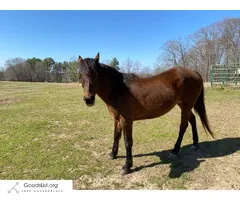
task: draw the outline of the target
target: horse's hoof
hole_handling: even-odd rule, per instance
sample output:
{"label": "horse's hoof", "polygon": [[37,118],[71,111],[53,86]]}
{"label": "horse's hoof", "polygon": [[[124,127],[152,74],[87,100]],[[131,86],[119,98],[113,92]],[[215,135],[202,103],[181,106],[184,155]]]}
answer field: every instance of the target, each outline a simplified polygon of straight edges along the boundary
{"label": "horse's hoof", "polygon": [[173,153],[170,153],[168,157],[169,160],[174,161],[178,159],[178,155]]}
{"label": "horse's hoof", "polygon": [[117,158],[117,156],[116,156],[111,153],[110,153],[108,157],[109,160],[113,160]]}
{"label": "horse's hoof", "polygon": [[191,148],[191,150],[198,150],[200,148],[199,145],[192,145]]}
{"label": "horse's hoof", "polygon": [[122,168],[121,170],[121,174],[122,176],[126,175],[130,173],[130,169],[126,168]]}

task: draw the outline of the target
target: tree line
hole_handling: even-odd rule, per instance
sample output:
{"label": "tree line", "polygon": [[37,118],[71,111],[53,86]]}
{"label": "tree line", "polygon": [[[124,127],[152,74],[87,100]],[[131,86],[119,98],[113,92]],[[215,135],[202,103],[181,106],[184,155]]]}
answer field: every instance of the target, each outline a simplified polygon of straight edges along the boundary
{"label": "tree line", "polygon": [[[53,58],[49,57],[42,60],[38,58],[33,57],[28,59],[16,58],[8,59],[5,64],[6,68],[5,70],[0,71],[0,80],[16,81],[37,82],[74,82],[78,82],[80,78],[79,69],[79,65],[76,59],[72,59],[72,61],[56,62]],[[119,63],[117,59],[113,58],[109,65],[119,70]]]}
{"label": "tree line", "polygon": [[[202,28],[186,37],[179,37],[179,38],[166,41],[161,48],[161,51],[153,67],[143,67],[141,63],[137,60],[135,61],[129,58],[123,61],[120,66],[118,59],[115,57],[110,60],[103,62],[123,72],[139,74],[145,76],[155,74],[172,67],[177,66],[187,67],[198,71],[202,76],[205,81],[209,81],[209,69],[211,65],[220,64],[224,64],[226,65],[240,62],[240,18],[235,18],[233,19],[226,19]],[[8,59],[5,64],[6,69],[1,71],[0,72],[0,80],[21,81],[27,81],[31,82],[36,81],[45,82],[76,82],[79,80],[78,65],[77,60],[73,59],[72,61],[56,62],[53,58],[49,57],[42,60],[38,58],[30,58],[26,60],[19,58]]]}
{"label": "tree line", "polygon": [[[49,57],[42,60],[39,58],[32,57],[34,58],[22,59],[24,58],[16,58],[8,59],[5,63],[6,68],[7,69],[0,71],[0,80],[16,81],[37,82],[59,82],[59,83],[63,82],[67,83],[72,82],[78,82],[80,79],[79,69],[79,65],[76,58],[71,60],[73,61],[56,62],[53,58]],[[121,72],[141,74],[146,74],[147,70],[145,71],[140,69],[142,64],[138,61],[134,61],[129,58],[122,62],[121,67],[118,60],[116,57],[115,57],[110,60],[103,61],[103,63],[115,68]]]}
{"label": "tree line", "polygon": [[8,59],[5,64],[6,68],[6,70],[2,71],[2,76],[5,80],[14,81],[40,82],[76,82],[78,79],[78,72],[77,68],[78,66],[76,61],[65,62],[55,62],[53,58],[49,57],[42,60],[38,58],[33,57],[28,59],[16,58]]}

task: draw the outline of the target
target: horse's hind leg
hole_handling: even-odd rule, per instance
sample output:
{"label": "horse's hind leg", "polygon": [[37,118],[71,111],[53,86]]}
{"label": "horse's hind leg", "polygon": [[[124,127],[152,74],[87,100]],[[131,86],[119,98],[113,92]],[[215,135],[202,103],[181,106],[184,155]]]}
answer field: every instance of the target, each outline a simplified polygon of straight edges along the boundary
{"label": "horse's hind leg", "polygon": [[190,117],[189,121],[192,127],[192,132],[193,142],[193,146],[194,148],[198,147],[198,135],[196,123],[196,119],[194,114],[193,113],[192,111]]}
{"label": "horse's hind leg", "polygon": [[111,159],[115,159],[118,153],[119,143],[119,139],[120,141],[122,129],[120,124],[118,120],[114,120],[114,141],[111,153],[109,154],[110,158]]}
{"label": "horse's hind leg", "polygon": [[181,110],[181,122],[179,131],[179,135],[176,143],[174,147],[174,148],[169,156],[169,159],[173,159],[176,158],[178,153],[180,149],[181,143],[185,132],[188,126],[188,122],[190,117],[191,111],[192,110],[187,107],[180,106]]}

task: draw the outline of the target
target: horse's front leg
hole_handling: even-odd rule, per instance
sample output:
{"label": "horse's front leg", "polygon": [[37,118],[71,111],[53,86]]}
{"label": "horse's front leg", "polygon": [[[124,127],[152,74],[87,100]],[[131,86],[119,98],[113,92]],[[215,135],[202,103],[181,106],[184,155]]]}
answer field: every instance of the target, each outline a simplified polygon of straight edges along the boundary
{"label": "horse's front leg", "polygon": [[121,135],[122,129],[120,124],[118,120],[114,119],[114,141],[111,153],[109,155],[111,160],[112,159],[116,159],[118,152],[119,145],[119,141],[121,137]]}
{"label": "horse's front leg", "polygon": [[133,122],[131,121],[127,121],[123,120],[125,121],[121,121],[121,125],[123,130],[125,144],[126,152],[126,161],[123,167],[122,168],[122,174],[124,175],[129,173],[131,168],[133,164],[132,153],[132,147],[133,143],[132,132],[132,128]]}

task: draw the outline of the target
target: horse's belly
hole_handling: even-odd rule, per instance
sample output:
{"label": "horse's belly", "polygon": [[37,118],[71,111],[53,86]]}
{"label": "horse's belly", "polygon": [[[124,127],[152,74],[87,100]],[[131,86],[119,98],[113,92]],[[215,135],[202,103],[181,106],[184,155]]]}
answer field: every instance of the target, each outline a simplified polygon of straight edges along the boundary
{"label": "horse's belly", "polygon": [[152,108],[144,107],[142,107],[136,108],[135,113],[134,120],[149,119],[158,117],[163,115],[170,111],[176,104],[177,103],[173,101],[169,101],[165,103],[164,103]]}

